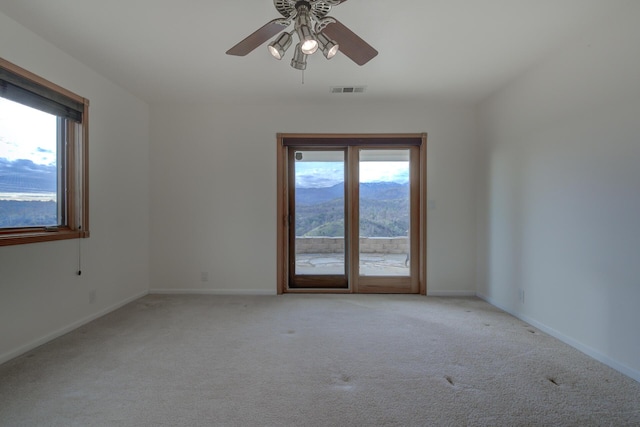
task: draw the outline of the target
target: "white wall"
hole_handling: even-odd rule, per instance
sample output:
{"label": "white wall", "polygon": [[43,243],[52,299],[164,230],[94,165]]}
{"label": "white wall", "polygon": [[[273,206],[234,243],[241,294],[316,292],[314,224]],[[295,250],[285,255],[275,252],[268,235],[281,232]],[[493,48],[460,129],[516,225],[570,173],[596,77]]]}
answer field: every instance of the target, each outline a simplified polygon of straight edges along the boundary
{"label": "white wall", "polygon": [[[428,212],[428,293],[433,294],[475,293],[475,116],[472,108],[435,107],[424,104],[370,104],[363,98],[348,98],[338,95],[335,103],[328,105],[265,104],[261,105],[152,105],[151,189],[151,291],[185,291],[276,293],[276,133],[308,133],[428,133],[428,198],[435,201],[436,209]],[[202,282],[200,272],[209,272],[210,282]]]}
{"label": "white wall", "polygon": [[483,137],[479,167],[478,222],[478,292],[491,302],[539,326],[640,381],[640,309],[640,104],[640,1],[629,4],[562,47],[552,56],[489,98],[479,107],[479,121]]}
{"label": "white wall", "polygon": [[[148,106],[7,17],[0,13],[0,57],[21,66],[90,100],[90,211],[91,235],[89,239],[0,247],[0,363],[9,359],[121,304],[147,292],[149,284],[148,264],[149,194],[149,115]],[[76,276],[80,243],[82,256],[82,276]],[[90,291],[96,291],[96,301],[89,304]]]}

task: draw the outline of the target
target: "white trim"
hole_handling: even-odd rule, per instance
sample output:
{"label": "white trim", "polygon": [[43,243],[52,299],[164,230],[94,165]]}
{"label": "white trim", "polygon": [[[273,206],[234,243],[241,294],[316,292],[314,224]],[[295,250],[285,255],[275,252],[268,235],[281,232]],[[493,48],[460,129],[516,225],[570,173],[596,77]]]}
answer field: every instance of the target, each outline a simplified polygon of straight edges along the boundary
{"label": "white trim", "polygon": [[524,321],[563,342],[575,348],[590,357],[610,367],[635,380],[640,382],[640,371],[634,369],[627,366],[576,340],[542,323],[531,318],[508,309],[496,303],[490,298],[478,292],[477,296],[492,305]]}
{"label": "white trim", "polygon": [[444,291],[434,290],[436,291],[427,290],[427,296],[442,297],[472,297],[476,296],[476,292],[474,291],[457,290],[449,291]]}
{"label": "white trim", "polygon": [[105,315],[120,308],[125,305],[147,295],[147,290],[108,307],[78,321],[72,323],[51,333],[43,336],[27,344],[21,346],[15,349],[0,355],[0,364],[4,363],[21,355],[33,349],[49,342],[84,325]]}
{"label": "white trim", "polygon": [[149,294],[158,294],[177,295],[181,294],[198,295],[226,295],[249,296],[273,296],[278,293],[274,290],[244,289],[150,289]]}

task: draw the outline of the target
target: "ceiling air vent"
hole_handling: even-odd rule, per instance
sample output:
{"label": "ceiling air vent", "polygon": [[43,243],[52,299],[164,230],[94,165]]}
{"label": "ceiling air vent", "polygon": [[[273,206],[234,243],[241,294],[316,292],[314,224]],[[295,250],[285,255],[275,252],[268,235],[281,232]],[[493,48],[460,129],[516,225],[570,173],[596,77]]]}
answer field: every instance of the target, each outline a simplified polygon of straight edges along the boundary
{"label": "ceiling air vent", "polygon": [[364,93],[366,89],[366,86],[350,86],[346,87],[331,87],[331,93]]}

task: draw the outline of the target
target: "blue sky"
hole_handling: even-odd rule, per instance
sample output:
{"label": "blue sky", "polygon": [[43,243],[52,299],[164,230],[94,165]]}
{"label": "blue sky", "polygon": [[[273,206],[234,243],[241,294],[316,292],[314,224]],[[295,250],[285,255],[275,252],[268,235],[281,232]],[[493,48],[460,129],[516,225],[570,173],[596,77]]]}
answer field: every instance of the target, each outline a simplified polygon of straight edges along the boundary
{"label": "blue sky", "polygon": [[[342,162],[300,162],[296,164],[296,186],[300,188],[314,188],[329,187],[344,181],[344,168]],[[407,183],[409,173],[408,166],[408,162],[380,161],[360,162],[360,182],[388,182]]]}
{"label": "blue sky", "polygon": [[55,116],[0,97],[0,193],[5,193],[5,197],[14,198],[6,194],[17,193],[29,193],[56,192],[57,169],[56,164],[56,136],[57,120]]}
{"label": "blue sky", "polygon": [[36,164],[45,165],[56,164],[56,133],[57,121],[55,116],[0,97],[0,157],[12,161],[20,159],[28,159]]}

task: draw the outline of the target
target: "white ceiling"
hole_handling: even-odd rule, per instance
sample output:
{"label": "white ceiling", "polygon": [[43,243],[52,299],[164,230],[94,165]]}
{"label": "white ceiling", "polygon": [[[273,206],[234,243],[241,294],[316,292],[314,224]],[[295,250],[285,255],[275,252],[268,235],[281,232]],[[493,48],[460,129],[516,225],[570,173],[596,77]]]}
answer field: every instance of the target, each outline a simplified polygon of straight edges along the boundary
{"label": "white ceiling", "polygon": [[[474,104],[531,66],[561,43],[585,31],[613,8],[628,0],[350,0],[334,8],[330,13],[378,50],[379,55],[361,68],[340,54],[328,62],[319,52],[309,59],[303,86],[301,72],[289,67],[291,50],[282,61],[275,60],[267,52],[266,43],[245,57],[227,56],[225,51],[268,21],[279,16],[270,0],[0,0],[0,11],[149,103],[173,100],[201,102],[290,100],[321,102],[347,96],[357,96],[369,99],[402,100],[413,98]],[[330,94],[330,86],[367,85],[366,94]]]}

